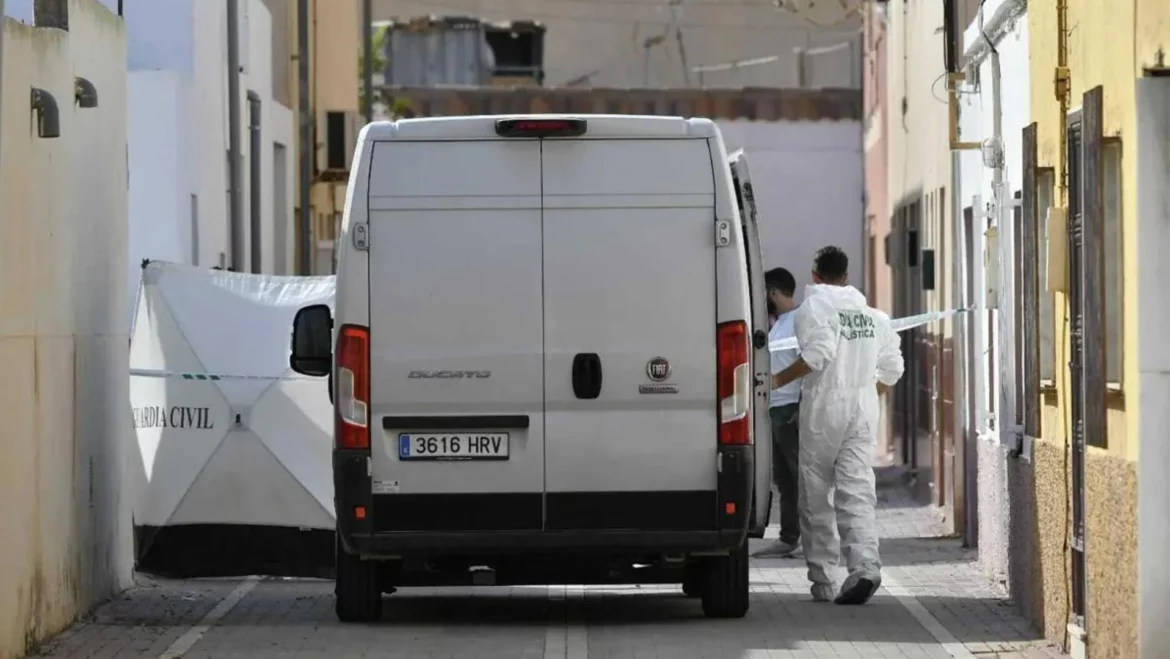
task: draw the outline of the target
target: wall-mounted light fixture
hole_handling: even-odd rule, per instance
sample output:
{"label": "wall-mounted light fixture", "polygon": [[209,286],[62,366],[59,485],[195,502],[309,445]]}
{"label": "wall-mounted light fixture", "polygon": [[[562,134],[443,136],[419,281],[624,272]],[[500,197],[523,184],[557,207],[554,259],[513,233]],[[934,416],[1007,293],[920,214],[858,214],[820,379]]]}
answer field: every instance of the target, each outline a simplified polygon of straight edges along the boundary
{"label": "wall-mounted light fixture", "polygon": [[98,95],[96,89],[93,83],[82,77],[75,77],[75,102],[82,108],[93,108],[98,106]]}
{"label": "wall-mounted light fixture", "polygon": [[60,124],[58,104],[53,96],[47,91],[34,87],[31,91],[31,107],[36,116],[37,124],[37,133],[40,138],[56,138],[60,136]]}

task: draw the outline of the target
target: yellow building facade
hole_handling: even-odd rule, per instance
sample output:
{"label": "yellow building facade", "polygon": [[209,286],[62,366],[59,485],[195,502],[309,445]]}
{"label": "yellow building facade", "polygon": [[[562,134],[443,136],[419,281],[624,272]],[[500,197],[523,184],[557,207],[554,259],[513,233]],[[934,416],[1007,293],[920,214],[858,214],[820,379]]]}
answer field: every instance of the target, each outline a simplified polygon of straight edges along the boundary
{"label": "yellow building facade", "polygon": [[[332,273],[333,243],[344,205],[349,163],[361,121],[359,107],[360,0],[309,0],[309,104],[314,118],[313,163],[313,179],[310,187],[312,274]],[[279,5],[274,11],[274,24],[282,19],[287,30],[284,44],[287,54],[274,53],[274,59],[288,61],[283,81],[297,130],[295,216],[297,255],[301,244],[301,195],[300,156],[305,145],[301,144],[299,95],[298,0],[271,0],[270,5]]]}
{"label": "yellow building facade", "polygon": [[[1137,657],[1138,618],[1137,509],[1138,412],[1137,305],[1138,254],[1137,137],[1136,82],[1145,67],[1156,65],[1170,44],[1170,4],[1162,0],[1051,0],[1029,3],[1027,11],[1030,44],[1031,118],[1036,125],[1037,167],[1052,169],[1053,205],[1062,207],[1061,181],[1065,171],[1078,165],[1062,155],[1070,124],[1080,118],[1086,93],[1101,87],[1105,221],[1106,227],[1104,263],[1105,330],[1109,335],[1105,345],[1088,346],[1090,350],[1104,350],[1110,363],[1106,391],[1106,437],[1091,438],[1085,457],[1086,619],[1088,657]],[[1035,622],[1052,639],[1066,638],[1073,581],[1070,568],[1071,516],[1070,440],[1073,426],[1071,403],[1073,382],[1068,369],[1074,338],[1069,326],[1067,294],[1058,290],[1054,295],[1054,315],[1041,321],[1053,323],[1055,380],[1041,392],[1042,430],[1034,446],[1033,471],[1035,494],[1037,547],[1033,550],[1039,566],[1023,596]],[[1068,88],[1067,114],[1057,97],[1055,81],[1062,38],[1067,52]],[[1073,196],[1080,192],[1075,171],[1066,194]],[[1060,5],[1066,5],[1066,20],[1060,21]]]}

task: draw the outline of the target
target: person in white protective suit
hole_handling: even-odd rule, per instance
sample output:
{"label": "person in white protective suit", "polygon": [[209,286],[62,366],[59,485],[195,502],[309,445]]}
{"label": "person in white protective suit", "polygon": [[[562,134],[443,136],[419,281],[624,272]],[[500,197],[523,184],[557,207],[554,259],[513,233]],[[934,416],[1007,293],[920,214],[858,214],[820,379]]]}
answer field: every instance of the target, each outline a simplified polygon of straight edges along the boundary
{"label": "person in white protective suit", "polygon": [[[772,388],[778,388],[798,378],[802,378],[799,449],[799,501],[802,546],[806,559],[813,598],[818,601],[834,600],[838,604],[865,604],[881,585],[879,546],[875,516],[876,496],[873,463],[879,414],[878,397],[901,378],[904,368],[898,336],[886,314],[869,306],[863,294],[848,284],[848,258],[841,249],[829,245],[816,253],[812,275],[815,284],[807,285],[803,304],[795,311],[794,324],[800,356],[795,363],[773,376]],[[849,572],[838,593],[829,572],[838,562],[837,530],[840,536],[840,550]]]}

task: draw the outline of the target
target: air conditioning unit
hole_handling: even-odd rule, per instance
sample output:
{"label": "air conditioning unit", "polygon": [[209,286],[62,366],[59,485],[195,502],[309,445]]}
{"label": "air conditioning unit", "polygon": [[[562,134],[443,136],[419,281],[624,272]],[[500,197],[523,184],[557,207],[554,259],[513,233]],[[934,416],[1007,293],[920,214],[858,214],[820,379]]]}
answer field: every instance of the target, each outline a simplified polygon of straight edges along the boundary
{"label": "air conditioning unit", "polygon": [[323,147],[318,151],[318,170],[325,178],[347,178],[353,157],[359,128],[357,111],[324,111]]}

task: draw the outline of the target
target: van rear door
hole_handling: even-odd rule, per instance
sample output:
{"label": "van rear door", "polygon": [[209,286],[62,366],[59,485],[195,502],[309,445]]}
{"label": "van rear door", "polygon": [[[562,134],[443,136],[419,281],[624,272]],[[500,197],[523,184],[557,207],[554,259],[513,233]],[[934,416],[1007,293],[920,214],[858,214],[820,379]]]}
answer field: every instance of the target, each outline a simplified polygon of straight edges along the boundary
{"label": "van rear door", "polygon": [[382,532],[536,530],[542,529],[544,474],[542,256],[540,144],[534,141],[402,141],[375,144],[370,179],[369,265],[371,444],[375,528]]}
{"label": "van rear door", "polygon": [[546,478],[546,529],[551,530],[713,530],[716,526],[717,382],[714,187],[710,150],[705,139],[550,140],[543,140]]}
{"label": "van rear door", "polygon": [[755,486],[753,500],[753,514],[749,531],[751,537],[762,538],[768,525],[772,500],[772,455],[771,426],[769,414],[771,362],[767,342],[768,323],[767,318],[766,288],[757,220],[757,210],[748,162],[741,148],[727,158],[731,169],[742,224],[752,309],[753,345],[753,369],[755,376],[754,432],[756,457],[755,464]]}

